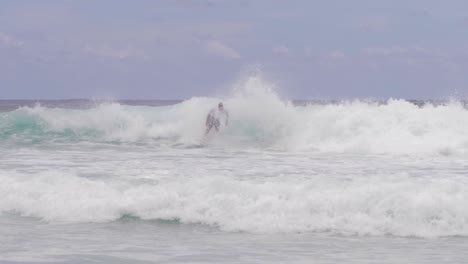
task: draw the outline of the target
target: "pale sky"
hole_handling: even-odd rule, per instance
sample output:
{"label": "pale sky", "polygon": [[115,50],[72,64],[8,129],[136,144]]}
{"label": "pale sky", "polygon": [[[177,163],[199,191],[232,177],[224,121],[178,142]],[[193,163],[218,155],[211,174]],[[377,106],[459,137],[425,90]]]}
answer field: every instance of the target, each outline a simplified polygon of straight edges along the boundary
{"label": "pale sky", "polygon": [[55,99],[78,98],[153,99],[184,99],[196,96],[209,96],[228,87],[252,68],[260,69],[265,79],[275,84],[291,99],[400,98],[415,99],[438,98],[454,98],[465,99],[468,95],[468,0],[329,0],[325,1],[303,0],[134,0],[0,0],[0,99]]}

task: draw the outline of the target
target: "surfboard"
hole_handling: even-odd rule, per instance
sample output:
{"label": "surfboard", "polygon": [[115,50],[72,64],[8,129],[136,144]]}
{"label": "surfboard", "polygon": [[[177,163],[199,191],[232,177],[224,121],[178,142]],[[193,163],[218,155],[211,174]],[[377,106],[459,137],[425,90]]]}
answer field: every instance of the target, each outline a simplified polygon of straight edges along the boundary
{"label": "surfboard", "polygon": [[203,135],[202,139],[200,140],[200,144],[202,145],[206,145],[210,143],[216,136],[219,133],[215,130],[214,128],[210,130],[209,133]]}
{"label": "surfboard", "polygon": [[223,122],[219,127],[219,129],[218,131],[213,127],[208,133],[203,135],[200,141],[200,144],[205,145],[209,144],[211,142],[217,137],[221,134],[223,133],[223,131],[227,128],[223,120]]}

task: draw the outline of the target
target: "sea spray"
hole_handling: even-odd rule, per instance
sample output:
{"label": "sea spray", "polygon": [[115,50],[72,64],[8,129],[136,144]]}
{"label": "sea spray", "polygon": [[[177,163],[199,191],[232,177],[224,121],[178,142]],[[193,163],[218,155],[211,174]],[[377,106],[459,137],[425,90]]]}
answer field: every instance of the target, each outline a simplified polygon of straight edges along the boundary
{"label": "sea spray", "polygon": [[123,105],[116,103],[103,103],[88,109],[73,109],[49,108],[41,106],[23,107],[13,111],[0,113],[0,142],[30,142],[34,143],[61,142],[118,142],[141,143],[172,146],[189,146],[199,144],[203,135],[205,118],[208,111],[223,100],[230,115],[230,125],[227,130],[220,134],[212,144],[217,144],[237,148],[251,147],[276,149],[286,151],[313,151],[339,153],[351,153],[438,154],[447,155],[468,153],[468,112],[461,103],[455,101],[437,105],[429,103],[419,106],[401,99],[392,99],[385,102],[374,102],[352,101],[339,103],[294,105],[291,101],[281,99],[267,82],[258,77],[252,77],[237,85],[231,94],[222,98],[199,97],[190,99],[174,105],[156,107]]}
{"label": "sea spray", "polygon": [[[196,97],[173,105],[157,106],[134,106],[110,102],[79,109],[40,106],[23,107],[0,114],[0,216],[15,215],[37,218],[47,223],[105,223],[117,221],[125,216],[146,220],[167,220],[183,224],[201,224],[231,232],[266,233],[327,233],[344,235],[421,237],[468,236],[468,186],[466,163],[468,151],[468,112],[462,104],[455,101],[437,104],[426,103],[418,105],[404,100],[393,99],[383,102],[357,101],[295,104],[278,96],[272,85],[258,77],[250,77],[237,84],[231,93],[222,97]],[[221,100],[230,114],[229,126],[208,144],[200,147],[206,115]]]}

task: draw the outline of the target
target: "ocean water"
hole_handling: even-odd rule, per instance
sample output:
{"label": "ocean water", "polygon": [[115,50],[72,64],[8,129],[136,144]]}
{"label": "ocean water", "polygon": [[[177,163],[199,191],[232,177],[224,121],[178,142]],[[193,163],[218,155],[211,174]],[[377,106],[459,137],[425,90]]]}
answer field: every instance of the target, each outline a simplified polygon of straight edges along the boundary
{"label": "ocean water", "polygon": [[[277,95],[269,84],[258,78],[248,78],[226,96],[193,98],[183,101],[138,101],[102,102],[81,100],[63,101],[0,101],[0,263],[466,263],[468,256],[468,112],[463,102],[412,102],[396,99],[383,102],[364,101],[291,103]],[[205,115],[221,99],[230,113],[230,126],[202,145]]]}

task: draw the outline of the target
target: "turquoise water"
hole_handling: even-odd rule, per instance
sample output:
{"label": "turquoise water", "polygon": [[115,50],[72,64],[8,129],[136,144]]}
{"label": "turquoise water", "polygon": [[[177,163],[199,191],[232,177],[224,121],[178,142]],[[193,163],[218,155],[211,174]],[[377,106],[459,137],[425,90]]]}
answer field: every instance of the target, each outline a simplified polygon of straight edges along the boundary
{"label": "turquoise water", "polygon": [[0,129],[0,263],[56,262],[61,263],[311,263],[463,263],[468,245],[468,164],[468,114],[463,105],[456,102],[434,105],[418,105],[402,100],[393,100],[383,103],[361,102],[294,104],[280,99],[273,92],[248,91],[223,99],[231,117],[230,126],[205,145],[199,145],[203,135],[205,114],[221,99],[217,98],[194,98],[181,102],[110,103],[81,101],[43,102],[39,104],[28,102],[1,102]]}

